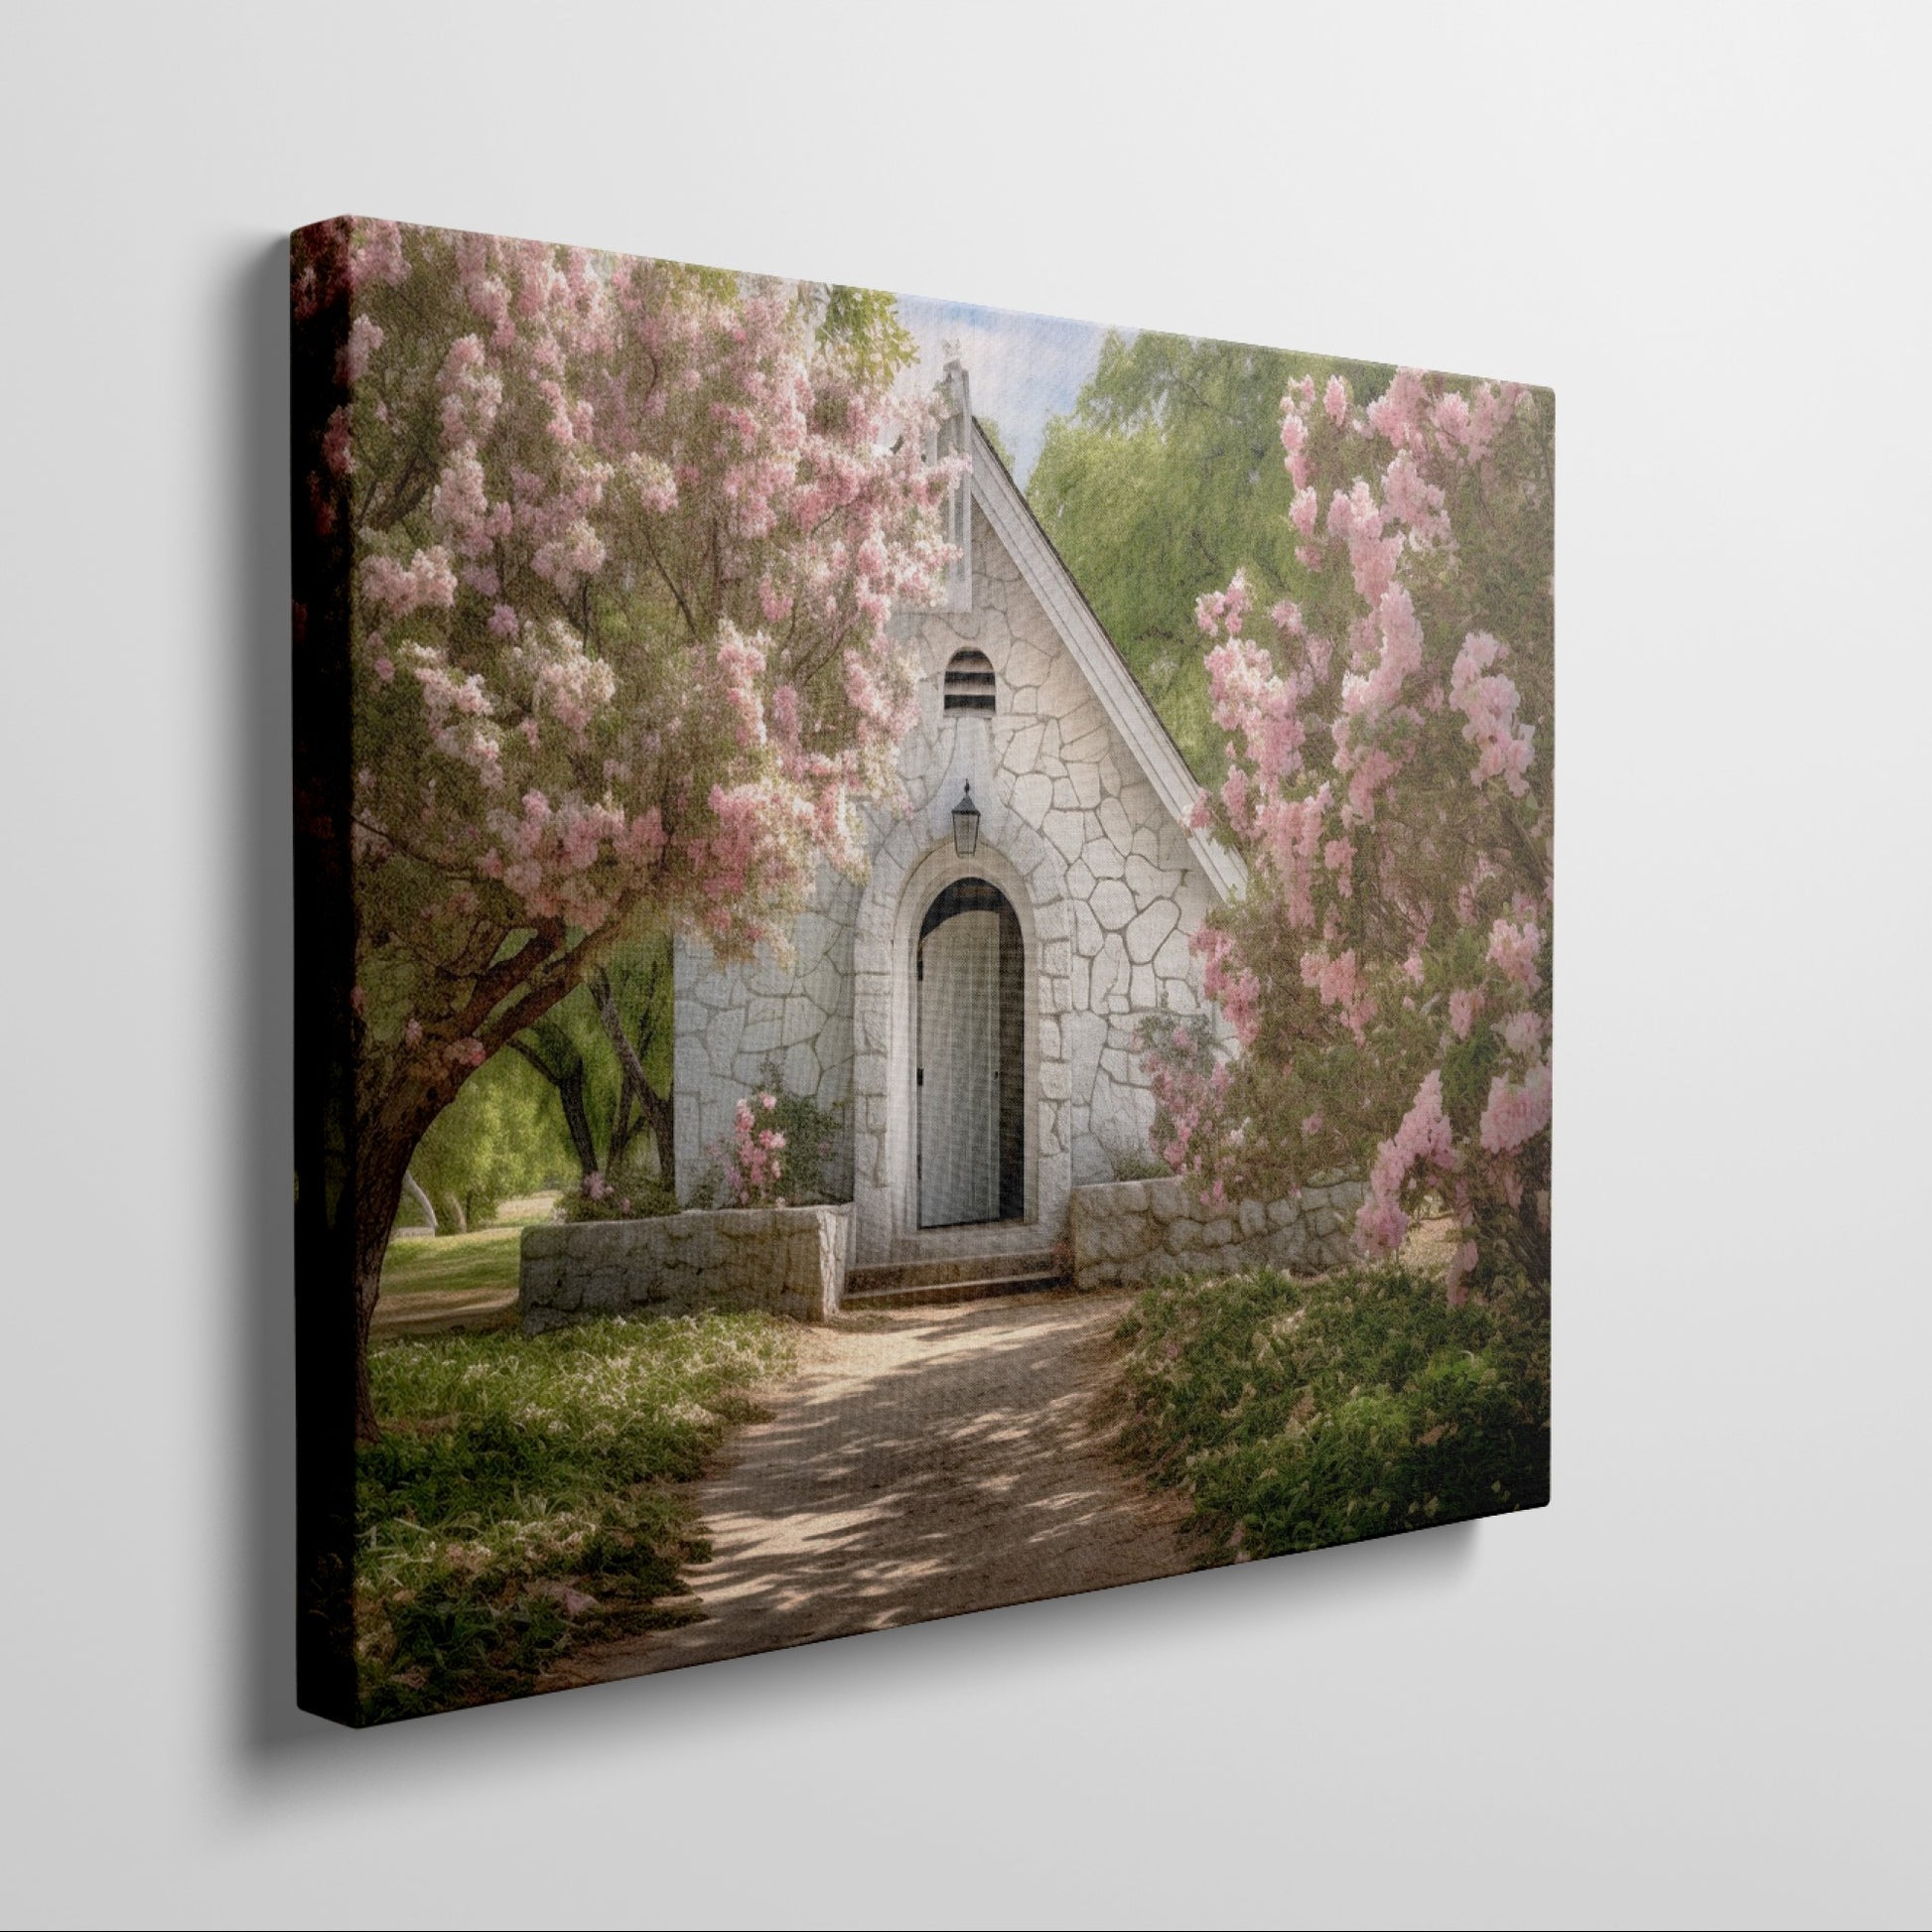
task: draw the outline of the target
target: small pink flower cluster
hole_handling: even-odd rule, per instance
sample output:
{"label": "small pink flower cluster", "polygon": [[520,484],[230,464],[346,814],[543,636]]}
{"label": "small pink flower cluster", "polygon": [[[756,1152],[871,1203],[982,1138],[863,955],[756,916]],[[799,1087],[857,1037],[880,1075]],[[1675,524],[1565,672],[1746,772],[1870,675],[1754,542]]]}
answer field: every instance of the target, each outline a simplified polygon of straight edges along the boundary
{"label": "small pink flower cluster", "polygon": [[1390,1257],[1400,1248],[1410,1222],[1400,1198],[1413,1171],[1419,1165],[1447,1173],[1454,1168],[1451,1127],[1444,1111],[1441,1072],[1433,1069],[1424,1078],[1393,1139],[1381,1143],[1370,1176],[1367,1196],[1357,1214],[1358,1237],[1371,1256]]}
{"label": "small pink flower cluster", "polygon": [[1498,917],[1492,925],[1487,957],[1511,982],[1527,993],[1535,993],[1543,983],[1536,963],[1542,944],[1542,933],[1532,919],[1517,925]]}
{"label": "small pink flower cluster", "polygon": [[1493,1077],[1479,1127],[1480,1142],[1485,1151],[1498,1155],[1510,1154],[1550,1124],[1552,1113],[1552,1074],[1547,1061],[1533,1065],[1520,1087],[1500,1075]]}
{"label": "small pink flower cluster", "polygon": [[1340,1007],[1342,1020],[1360,1044],[1366,1037],[1366,1027],[1376,1014],[1376,1003],[1362,985],[1355,951],[1351,948],[1331,958],[1323,947],[1305,951],[1300,961],[1302,983],[1315,991],[1322,1007]]}
{"label": "small pink flower cluster", "polygon": [[1478,749],[1478,762],[1469,775],[1473,784],[1501,774],[1512,796],[1523,797],[1528,789],[1525,776],[1533,756],[1533,730],[1515,725],[1520,695],[1513,681],[1504,675],[1483,675],[1489,666],[1506,654],[1506,648],[1487,633],[1471,632],[1465,639],[1452,668],[1449,701],[1467,718],[1461,735]]}
{"label": "small pink flower cluster", "polygon": [[759,1125],[760,1116],[774,1112],[777,1096],[766,1091],[758,1095],[756,1108],[752,1099],[740,1099],[736,1105],[731,1139],[711,1151],[722,1169],[725,1195],[730,1203],[740,1207],[771,1203],[781,1176],[785,1135],[776,1129]]}
{"label": "small pink flower cluster", "polygon": [[1201,1136],[1216,1123],[1229,1084],[1229,1067],[1215,1053],[1203,1028],[1177,1024],[1149,1022],[1141,1031],[1140,1047],[1158,1112],[1153,1152],[1176,1173],[1202,1168]]}
{"label": "small pink flower cluster", "polygon": [[1243,962],[1232,936],[1218,927],[1201,926],[1189,938],[1189,948],[1202,963],[1203,993],[1224,1012],[1242,1046],[1252,1045],[1259,1033],[1260,980]]}

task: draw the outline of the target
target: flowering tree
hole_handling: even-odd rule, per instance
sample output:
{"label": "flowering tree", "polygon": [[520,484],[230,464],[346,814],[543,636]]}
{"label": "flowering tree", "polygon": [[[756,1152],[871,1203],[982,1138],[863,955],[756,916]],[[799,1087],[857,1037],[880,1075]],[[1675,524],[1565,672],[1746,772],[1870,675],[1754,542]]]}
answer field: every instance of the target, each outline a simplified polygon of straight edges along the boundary
{"label": "flowering tree", "polygon": [[1449,1298],[1499,1271],[1548,1282],[1551,1101],[1553,401],[1545,391],[1466,384],[1405,370],[1363,409],[1342,377],[1298,380],[1282,403],[1297,573],[1258,636],[1246,576],[1199,600],[1215,725],[1226,735],[1226,776],[1195,812],[1248,858],[1251,890],[1195,935],[1206,990],[1238,1051],[1230,1056],[1204,1029],[1168,1025],[1146,1042],[1158,1102],[1157,1153],[1210,1190],[1279,1193],[1320,1170],[1348,1169],[1368,1178],[1356,1232],[1371,1256],[1395,1252],[1425,1191],[1445,1200],[1463,1231],[1449,1272]]}
{"label": "flowering tree", "polygon": [[[895,788],[895,749],[912,717],[912,668],[886,628],[896,602],[928,600],[946,559],[936,508],[952,471],[923,464],[925,422],[892,400],[896,333],[888,310],[673,265],[383,223],[329,223],[299,234],[292,264],[299,407],[297,461],[310,528],[297,516],[298,575],[331,545],[347,576],[345,677],[352,726],[344,811],[352,837],[355,1270],[360,1433],[375,1431],[361,1356],[388,1230],[411,1151],[466,1076],[589,976],[624,937],[683,928],[732,954],[781,930],[808,891],[817,860],[861,865],[853,801]],[[320,792],[299,809],[335,820]]]}

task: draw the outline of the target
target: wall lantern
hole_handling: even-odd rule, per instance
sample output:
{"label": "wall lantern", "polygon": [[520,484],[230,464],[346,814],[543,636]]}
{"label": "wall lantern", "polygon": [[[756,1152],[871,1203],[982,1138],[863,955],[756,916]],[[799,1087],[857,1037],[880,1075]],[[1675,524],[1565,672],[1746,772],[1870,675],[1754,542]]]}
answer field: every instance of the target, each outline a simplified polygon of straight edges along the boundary
{"label": "wall lantern", "polygon": [[981,814],[972,804],[970,782],[967,780],[960,800],[951,813],[955,851],[960,858],[972,857],[976,851]]}

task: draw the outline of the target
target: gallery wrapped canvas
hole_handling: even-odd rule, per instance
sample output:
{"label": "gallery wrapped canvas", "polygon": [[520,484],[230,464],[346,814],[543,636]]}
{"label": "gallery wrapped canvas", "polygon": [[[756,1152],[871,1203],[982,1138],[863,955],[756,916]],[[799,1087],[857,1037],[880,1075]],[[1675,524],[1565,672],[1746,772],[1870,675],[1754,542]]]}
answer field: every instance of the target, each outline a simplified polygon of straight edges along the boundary
{"label": "gallery wrapped canvas", "polygon": [[300,229],[292,253],[301,1702],[345,1723],[377,1722],[1540,1505],[1549,1500],[1554,694],[1554,398],[1535,388],[368,219]]}

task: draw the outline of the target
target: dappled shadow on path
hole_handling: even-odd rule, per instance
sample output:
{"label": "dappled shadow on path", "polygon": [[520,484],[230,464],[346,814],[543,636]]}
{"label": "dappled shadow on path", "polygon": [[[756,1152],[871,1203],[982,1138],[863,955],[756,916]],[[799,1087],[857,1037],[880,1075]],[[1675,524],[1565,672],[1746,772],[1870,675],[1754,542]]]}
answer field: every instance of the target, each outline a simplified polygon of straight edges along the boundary
{"label": "dappled shadow on path", "polygon": [[1053,1297],[896,1312],[873,1327],[810,1333],[805,1367],[774,1394],[775,1415],[738,1435],[725,1465],[701,1485],[698,1500],[714,1541],[714,1560],[691,1573],[708,1614],[705,1622],[600,1647],[564,1660],[545,1688],[593,1682],[1173,1574],[1194,1567],[1195,1551],[1178,1534],[1185,1504],[1150,1491],[1115,1458],[1099,1398],[1111,1381],[1111,1332],[1126,1305],[1122,1297]]}

